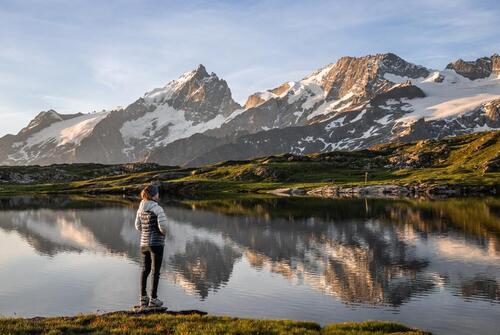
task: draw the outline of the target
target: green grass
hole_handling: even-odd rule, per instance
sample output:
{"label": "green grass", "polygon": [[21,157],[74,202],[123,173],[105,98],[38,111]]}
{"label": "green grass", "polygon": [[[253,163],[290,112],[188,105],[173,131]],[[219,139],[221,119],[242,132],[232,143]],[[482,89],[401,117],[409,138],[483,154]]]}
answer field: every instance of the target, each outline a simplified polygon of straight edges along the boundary
{"label": "green grass", "polygon": [[334,335],[347,335],[416,334],[430,334],[395,323],[389,322],[371,321],[359,323],[344,323],[328,325],[322,328],[317,323],[311,322],[283,320],[260,320],[225,317],[190,315],[177,316],[165,314],[154,314],[137,316],[118,312],[106,315],[84,315],[73,317],[61,317],[28,319],[18,318],[0,318],[0,334],[45,334],[49,335],[68,334],[194,334],[261,334],[275,334]]}
{"label": "green grass", "polygon": [[[307,190],[329,185],[342,186],[353,186],[365,184],[365,173],[368,173],[368,185],[382,184],[419,185],[424,184],[435,185],[446,184],[466,186],[477,185],[495,186],[499,184],[500,174],[498,167],[500,156],[500,131],[493,131],[431,141],[420,141],[403,144],[399,143],[376,146],[372,149],[348,152],[342,151],[310,155],[300,158],[287,155],[264,157],[246,161],[227,162],[191,169],[158,166],[155,170],[150,168],[143,172],[133,172],[107,176],[87,177],[95,174],[96,168],[91,164],[57,166],[67,170],[73,180],[52,183],[48,182],[27,185],[15,184],[0,184],[0,195],[69,193],[70,194],[137,194],[141,188],[151,182],[164,183],[164,188],[181,195],[190,195],[207,197],[244,196],[243,194],[265,192],[279,188],[302,188]],[[35,167],[11,167],[18,173],[33,172]],[[485,169],[489,166],[496,162],[497,167]],[[0,172],[6,171],[9,167],[0,167]],[[76,174],[81,176],[80,180],[74,180]]]}

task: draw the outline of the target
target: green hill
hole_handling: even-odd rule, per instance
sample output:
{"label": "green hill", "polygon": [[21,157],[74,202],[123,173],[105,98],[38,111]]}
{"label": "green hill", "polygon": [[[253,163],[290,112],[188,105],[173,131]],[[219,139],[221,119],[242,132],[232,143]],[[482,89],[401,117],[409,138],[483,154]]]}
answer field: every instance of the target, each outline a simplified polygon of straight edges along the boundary
{"label": "green hill", "polygon": [[[54,165],[43,167],[0,167],[0,194],[29,193],[117,193],[136,194],[141,187],[151,182],[160,183],[164,192],[178,195],[203,196],[231,196],[244,193],[261,193],[280,188],[297,189],[303,192],[324,187],[352,187],[382,185],[394,185],[403,187],[435,190],[445,187],[461,190],[479,190],[491,194],[498,190],[500,178],[500,131],[492,131],[442,139],[380,145],[367,150],[351,151],[340,151],[302,156],[288,154],[258,158],[245,161],[229,161],[197,168],[164,167],[153,164],[135,164],[107,166],[88,164]],[[57,180],[50,177],[57,172]],[[96,176],[101,170],[102,176]]]}

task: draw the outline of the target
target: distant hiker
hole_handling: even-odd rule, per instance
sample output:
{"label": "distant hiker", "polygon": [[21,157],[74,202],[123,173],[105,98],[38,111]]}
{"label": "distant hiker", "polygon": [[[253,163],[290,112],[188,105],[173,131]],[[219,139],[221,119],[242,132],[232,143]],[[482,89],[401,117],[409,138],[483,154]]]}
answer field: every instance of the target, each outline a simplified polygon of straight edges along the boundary
{"label": "distant hiker", "polygon": [[[163,208],[158,205],[159,195],[159,190],[157,186],[149,185],[141,191],[140,195],[142,200],[141,201],[136,215],[135,226],[140,233],[141,261],[142,268],[141,281],[141,290],[140,307],[161,307],[164,303],[157,298],[157,292],[163,256],[167,223],[165,214]],[[151,299],[147,294],[147,280],[151,270],[153,270],[151,294]]]}

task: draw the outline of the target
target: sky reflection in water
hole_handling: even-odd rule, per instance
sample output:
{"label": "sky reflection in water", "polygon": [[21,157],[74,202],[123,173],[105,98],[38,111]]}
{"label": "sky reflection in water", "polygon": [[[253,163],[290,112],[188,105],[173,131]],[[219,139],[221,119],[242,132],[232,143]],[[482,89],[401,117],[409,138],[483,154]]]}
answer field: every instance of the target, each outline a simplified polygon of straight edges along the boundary
{"label": "sky reflection in water", "polygon": [[[260,317],[307,319],[323,323],[349,320],[392,319],[440,333],[467,333],[480,330],[484,334],[494,334],[499,325],[500,302],[500,199],[479,199],[431,201],[349,200],[297,199],[280,198],[233,201],[188,201],[163,203],[169,219],[169,233],[165,253],[160,294],[173,309],[198,308],[212,313]],[[138,235],[133,226],[136,204],[123,199],[118,202],[62,198],[18,198],[0,199],[0,315],[41,315],[71,314],[100,310],[127,309],[138,300],[139,256]]]}

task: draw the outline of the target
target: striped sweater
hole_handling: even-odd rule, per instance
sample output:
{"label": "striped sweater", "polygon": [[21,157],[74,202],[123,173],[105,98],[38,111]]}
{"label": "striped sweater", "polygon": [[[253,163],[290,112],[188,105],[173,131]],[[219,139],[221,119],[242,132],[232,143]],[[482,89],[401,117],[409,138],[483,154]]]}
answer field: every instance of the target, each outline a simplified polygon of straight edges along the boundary
{"label": "striped sweater", "polygon": [[167,223],[166,216],[163,209],[157,202],[148,200],[142,200],[136,215],[135,224],[136,229],[140,232],[140,246],[163,246],[165,243],[165,237],[167,230]]}

